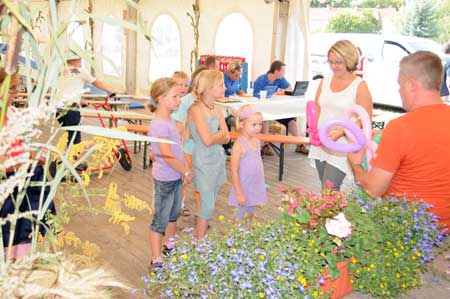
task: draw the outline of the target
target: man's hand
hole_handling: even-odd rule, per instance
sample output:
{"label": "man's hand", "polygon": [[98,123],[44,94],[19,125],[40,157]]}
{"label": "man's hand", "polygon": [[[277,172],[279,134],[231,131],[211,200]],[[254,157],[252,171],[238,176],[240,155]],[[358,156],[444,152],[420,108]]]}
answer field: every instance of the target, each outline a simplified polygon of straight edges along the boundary
{"label": "man's hand", "polygon": [[355,153],[348,153],[347,158],[350,164],[353,165],[361,165],[363,161],[364,149],[361,149],[361,150]]}

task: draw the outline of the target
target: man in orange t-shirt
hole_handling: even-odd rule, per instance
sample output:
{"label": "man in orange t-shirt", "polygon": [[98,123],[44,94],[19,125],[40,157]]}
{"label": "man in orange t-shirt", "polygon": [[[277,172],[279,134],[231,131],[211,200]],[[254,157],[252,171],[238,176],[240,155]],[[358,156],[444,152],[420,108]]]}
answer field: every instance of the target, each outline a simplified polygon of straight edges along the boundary
{"label": "man in orange t-shirt", "polygon": [[369,193],[375,196],[392,195],[405,196],[411,199],[422,199],[433,206],[430,211],[439,216],[441,224],[450,230],[450,130],[447,125],[450,118],[450,106],[442,103],[439,92],[442,83],[443,69],[440,57],[430,52],[420,51],[403,58],[400,63],[400,69],[398,79],[400,93],[406,114],[390,122],[384,131],[374,159],[371,161],[372,167],[369,172],[365,172],[361,166],[363,152],[348,154],[348,160],[352,168],[356,182]]}

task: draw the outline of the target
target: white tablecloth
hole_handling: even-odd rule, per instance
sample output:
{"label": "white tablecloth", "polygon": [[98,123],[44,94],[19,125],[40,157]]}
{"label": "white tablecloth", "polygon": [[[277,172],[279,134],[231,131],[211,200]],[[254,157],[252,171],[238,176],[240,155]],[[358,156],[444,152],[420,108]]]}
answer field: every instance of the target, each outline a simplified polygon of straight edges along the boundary
{"label": "white tablecloth", "polygon": [[226,103],[216,102],[216,104],[227,108],[231,108],[237,110],[241,106],[246,104],[250,104],[254,110],[261,112],[264,120],[274,120],[286,118],[297,117],[305,117],[306,113],[306,103],[308,99],[304,97],[290,96],[273,96],[271,99],[261,100],[256,98],[230,97],[231,100],[240,100],[240,102],[236,102]]}

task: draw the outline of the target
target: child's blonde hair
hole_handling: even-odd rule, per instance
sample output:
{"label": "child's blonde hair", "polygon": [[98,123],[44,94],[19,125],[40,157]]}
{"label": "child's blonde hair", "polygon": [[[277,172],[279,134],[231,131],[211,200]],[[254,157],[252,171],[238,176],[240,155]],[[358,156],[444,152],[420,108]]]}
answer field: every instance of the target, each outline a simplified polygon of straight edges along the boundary
{"label": "child's blonde hair", "polygon": [[185,72],[181,71],[175,71],[172,76],[172,79],[177,80],[189,80],[189,77]]}
{"label": "child's blonde hair", "polygon": [[171,89],[177,85],[177,84],[174,79],[166,77],[162,77],[164,78],[160,78],[153,82],[150,92],[150,96],[153,100],[155,104],[151,104],[151,112],[155,111],[158,104],[158,98],[167,94]]}
{"label": "child's blonde hair", "polygon": [[242,129],[241,123],[245,123],[246,120],[252,115],[259,115],[262,119],[262,113],[254,110],[253,109],[251,106],[252,105],[247,104],[240,107],[236,113],[235,120],[236,129],[237,131],[241,131]]}
{"label": "child's blonde hair", "polygon": [[[205,92],[209,89],[214,87],[214,84],[219,81],[223,81],[223,75],[220,71],[212,70],[205,69],[198,73],[193,83],[193,92],[195,99],[194,104],[203,98]],[[190,135],[189,124],[188,126],[189,119],[189,115],[192,105],[188,111],[183,124],[183,129],[182,138],[184,143],[189,139]]]}
{"label": "child's blonde hair", "polygon": [[223,82],[224,78],[222,73],[216,70],[205,70],[198,75],[194,89],[194,93],[196,98],[196,101],[202,99],[204,95],[205,92],[209,89],[213,88],[215,84],[219,81]]}

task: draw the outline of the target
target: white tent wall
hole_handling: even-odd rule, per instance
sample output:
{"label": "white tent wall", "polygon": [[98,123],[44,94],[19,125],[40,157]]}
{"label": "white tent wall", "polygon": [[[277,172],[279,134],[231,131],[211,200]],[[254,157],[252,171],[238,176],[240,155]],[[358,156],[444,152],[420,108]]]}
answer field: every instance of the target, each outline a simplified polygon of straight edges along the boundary
{"label": "white tent wall", "polygon": [[[215,35],[220,22],[230,13],[238,12],[248,19],[253,31],[253,61],[252,74],[248,75],[252,81],[258,76],[267,71],[274,56],[275,51],[273,46],[278,29],[276,25],[278,21],[278,1],[267,3],[263,0],[229,0],[225,1],[213,0],[200,0],[199,54],[214,54]],[[138,2],[141,9],[142,18],[146,27],[150,31],[154,20],[163,13],[172,17],[176,23],[180,33],[181,61],[181,70],[190,73],[190,53],[194,46],[193,31],[187,13],[192,11],[192,5],[195,1],[181,0],[142,0]],[[136,94],[147,94],[149,86],[150,44],[141,34],[137,35],[136,49],[126,49],[125,32],[122,45],[122,66],[118,77],[103,74],[101,56],[96,56],[97,66],[96,76],[111,85],[115,90],[126,91],[125,77],[126,61],[126,51],[134,50],[136,54]],[[111,15],[123,20],[127,6],[126,1],[93,0],[93,14],[107,16]],[[97,53],[101,53],[102,47],[102,33],[103,23],[95,21],[94,41]],[[59,20],[66,20],[71,17],[70,5],[73,1],[60,1],[58,6]],[[34,0],[30,2],[32,8],[41,10],[47,18],[49,7],[48,1]],[[88,0],[80,0],[78,7],[80,14],[88,8]],[[82,24],[85,40],[90,38],[89,23]],[[48,17],[42,26],[40,30],[44,31],[46,26],[48,32]]]}
{"label": "white tent wall", "polygon": [[[231,13],[238,12],[247,18],[252,28],[254,37],[253,44],[253,58],[254,64],[253,69],[253,73],[248,76],[253,79],[268,70],[271,60],[274,17],[274,11],[275,3],[267,4],[262,0],[229,0],[225,1],[209,0],[200,0],[200,19],[199,30],[200,34],[199,43],[199,54],[214,54],[215,50],[214,45],[217,28],[224,17]],[[181,67],[183,71],[190,73],[190,53],[194,46],[193,30],[186,12],[192,12],[192,5],[195,1],[177,0],[166,0],[164,1],[140,1],[140,5],[144,19],[151,29],[151,24],[160,14],[167,14],[173,17],[177,24],[180,30],[182,60]],[[144,39],[141,35],[138,39],[138,61],[143,62],[138,65],[137,73],[142,75],[138,77],[138,93],[146,93],[148,90],[148,73],[150,50],[145,45]]]}

